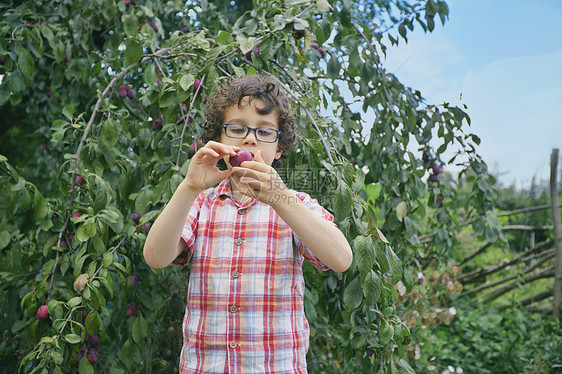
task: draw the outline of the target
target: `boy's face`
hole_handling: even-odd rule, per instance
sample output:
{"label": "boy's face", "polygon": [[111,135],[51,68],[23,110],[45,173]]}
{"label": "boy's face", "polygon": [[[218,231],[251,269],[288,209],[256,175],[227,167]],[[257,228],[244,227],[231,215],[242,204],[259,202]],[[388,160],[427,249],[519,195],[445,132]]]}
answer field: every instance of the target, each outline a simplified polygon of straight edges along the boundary
{"label": "boy's face", "polygon": [[[225,110],[223,123],[234,124],[241,124],[253,128],[259,128],[263,127],[278,130],[278,115],[276,109],[270,113],[265,115],[259,114],[256,108],[261,108],[265,105],[260,99],[254,99],[248,105],[248,98],[244,98],[242,102],[242,109],[237,105],[233,105]],[[248,151],[254,155],[258,149],[261,151],[262,158],[266,164],[271,166],[274,160],[280,158],[282,151],[279,147],[279,139],[274,143],[261,142],[256,139],[254,131],[249,131],[245,138],[240,139],[227,137],[223,128],[219,141],[224,144],[239,147],[244,150]]]}

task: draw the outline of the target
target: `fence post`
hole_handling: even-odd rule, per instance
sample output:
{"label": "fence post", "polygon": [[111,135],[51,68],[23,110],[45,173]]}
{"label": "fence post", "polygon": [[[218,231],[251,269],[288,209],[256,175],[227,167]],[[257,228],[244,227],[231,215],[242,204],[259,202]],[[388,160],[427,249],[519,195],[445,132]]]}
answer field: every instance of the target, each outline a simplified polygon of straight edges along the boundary
{"label": "fence post", "polygon": [[550,189],[551,197],[551,208],[553,220],[554,235],[554,239],[556,254],[554,298],[553,315],[555,320],[559,320],[562,297],[562,231],[558,198],[558,190],[557,177],[558,171],[559,149],[554,148],[552,152],[551,157]]}

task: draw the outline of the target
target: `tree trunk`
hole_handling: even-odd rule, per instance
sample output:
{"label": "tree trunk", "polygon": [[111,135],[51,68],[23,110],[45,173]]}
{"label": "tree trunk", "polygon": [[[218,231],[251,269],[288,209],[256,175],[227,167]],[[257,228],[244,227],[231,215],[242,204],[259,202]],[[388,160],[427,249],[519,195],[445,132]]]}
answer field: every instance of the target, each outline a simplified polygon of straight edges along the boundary
{"label": "tree trunk", "polygon": [[550,186],[552,214],[553,219],[555,248],[557,252],[556,258],[555,279],[553,311],[554,320],[558,320],[560,316],[560,310],[562,299],[562,232],[558,196],[558,185],[557,181],[559,150],[554,148],[551,157],[551,163]]}

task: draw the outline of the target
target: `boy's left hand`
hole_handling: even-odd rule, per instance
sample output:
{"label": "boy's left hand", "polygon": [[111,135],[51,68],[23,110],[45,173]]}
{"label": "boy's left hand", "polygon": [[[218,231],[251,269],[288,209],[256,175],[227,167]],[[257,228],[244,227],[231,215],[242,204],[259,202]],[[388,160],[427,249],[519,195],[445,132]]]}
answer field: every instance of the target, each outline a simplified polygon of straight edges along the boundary
{"label": "boy's left hand", "polygon": [[272,205],[272,202],[277,201],[276,196],[280,196],[288,190],[283,181],[280,177],[275,169],[265,163],[261,155],[261,151],[257,150],[252,161],[245,161],[238,167],[233,167],[232,176],[235,176],[237,190],[244,195],[258,200],[266,204]]}

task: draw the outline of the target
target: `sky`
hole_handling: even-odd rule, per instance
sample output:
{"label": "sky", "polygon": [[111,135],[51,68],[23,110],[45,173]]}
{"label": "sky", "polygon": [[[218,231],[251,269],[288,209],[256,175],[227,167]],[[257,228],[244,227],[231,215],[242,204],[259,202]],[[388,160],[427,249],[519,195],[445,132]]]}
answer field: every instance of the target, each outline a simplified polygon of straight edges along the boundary
{"label": "sky", "polygon": [[385,65],[404,84],[420,91],[428,104],[440,104],[447,102],[459,106],[465,105],[472,124],[465,130],[482,138],[478,152],[502,185],[514,185],[518,188],[530,189],[533,176],[537,182],[548,182],[550,175],[550,158],[553,148],[562,149],[562,0],[446,0],[449,7],[449,18],[443,27],[437,16],[435,31],[425,34],[419,25],[408,36],[408,42],[388,50]]}

